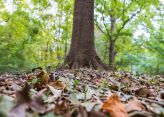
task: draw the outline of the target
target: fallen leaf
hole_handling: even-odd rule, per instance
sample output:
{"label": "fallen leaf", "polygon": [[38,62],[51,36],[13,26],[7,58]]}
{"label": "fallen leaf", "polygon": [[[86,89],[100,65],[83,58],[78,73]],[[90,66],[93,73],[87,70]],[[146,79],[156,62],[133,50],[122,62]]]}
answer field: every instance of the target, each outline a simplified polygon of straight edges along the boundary
{"label": "fallen leaf", "polygon": [[49,102],[49,103],[54,101],[59,97],[61,96],[62,90],[58,90],[53,87],[49,85],[47,85],[53,95],[54,96],[50,96],[45,102]]}
{"label": "fallen leaf", "polygon": [[77,117],[88,117],[88,113],[85,107],[81,106],[79,106],[77,112],[78,110],[78,114]]}
{"label": "fallen leaf", "polygon": [[15,106],[11,109],[9,115],[8,113],[8,117],[26,117],[26,109],[28,109],[28,108],[27,104],[19,104],[21,105],[17,105]]}
{"label": "fallen leaf", "polygon": [[78,115],[76,116],[79,117],[103,117],[107,116],[103,113],[99,111],[91,110],[89,113],[86,108],[82,106],[79,106],[77,110]]}
{"label": "fallen leaf", "polygon": [[51,112],[47,114],[40,117],[58,117],[56,116],[55,116],[53,112]]}
{"label": "fallen leaf", "polygon": [[51,82],[49,85],[55,88],[55,89],[62,90],[66,87],[65,84],[61,81],[54,81],[56,82]]}
{"label": "fallen leaf", "polygon": [[43,92],[47,89],[44,89],[40,91],[35,95],[34,95],[30,98],[33,100],[29,103],[29,107],[34,111],[32,112],[43,113],[41,114],[45,113],[46,109],[44,102],[42,96],[43,98]]}
{"label": "fallen leaf", "polygon": [[71,93],[69,97],[69,101],[70,100],[72,104],[77,105],[80,103],[77,97],[76,93]]}
{"label": "fallen leaf", "polygon": [[24,117],[26,109],[30,108],[33,112],[41,113],[43,114],[46,110],[46,108],[42,99],[42,95],[45,90],[42,90],[35,95],[34,95],[31,97],[30,98],[29,91],[30,93],[30,88],[28,84],[26,84],[24,88],[20,91],[17,91],[16,95],[17,101],[17,105],[13,107],[10,111],[9,115],[12,117]]}
{"label": "fallen leaf", "polygon": [[91,110],[88,114],[88,117],[105,117],[107,116],[103,113],[99,111],[92,110],[92,112]]}
{"label": "fallen leaf", "polygon": [[4,95],[1,96],[0,94],[0,117],[7,117],[7,115],[12,107],[14,106],[14,99],[8,96]]}
{"label": "fallen leaf", "polygon": [[139,111],[146,110],[145,106],[135,97],[134,96],[133,100],[132,100],[126,104],[125,103],[125,108],[127,112],[135,111]]}
{"label": "fallen leaf", "polygon": [[102,108],[103,109],[107,111],[110,115],[110,117],[128,117],[128,115],[125,109],[124,105],[120,100],[118,96],[119,95],[114,94],[112,95],[109,97],[108,97],[107,101],[103,103]]}
{"label": "fallen leaf", "polygon": [[91,111],[93,108],[97,103],[95,102],[84,102],[86,103],[81,103],[81,105],[85,107],[87,111]]}
{"label": "fallen leaf", "polygon": [[164,100],[164,90],[163,90],[159,92],[160,96],[159,97]]}
{"label": "fallen leaf", "polygon": [[39,84],[42,85],[47,84],[49,80],[49,76],[47,72],[43,70],[37,75],[37,78],[39,78]]}
{"label": "fallen leaf", "polygon": [[17,103],[21,104],[24,103],[29,103],[31,100],[29,92],[30,88],[30,86],[26,83],[24,88],[21,90],[16,92]]}
{"label": "fallen leaf", "polygon": [[147,98],[148,97],[154,97],[154,94],[150,89],[143,87],[141,88],[140,88],[135,91],[135,95],[138,96]]}
{"label": "fallen leaf", "polygon": [[153,117],[151,113],[149,112],[141,112],[135,111],[131,113],[130,112],[129,117]]}
{"label": "fallen leaf", "polygon": [[69,103],[71,103],[66,100],[59,100],[61,101],[57,101],[57,103],[56,103],[54,111],[55,115],[62,115],[64,117],[71,117],[71,114],[69,104]]}
{"label": "fallen leaf", "polygon": [[89,99],[91,98],[94,93],[95,95],[95,90],[94,90],[87,86],[86,88],[87,92],[86,93],[86,97],[84,98]]}

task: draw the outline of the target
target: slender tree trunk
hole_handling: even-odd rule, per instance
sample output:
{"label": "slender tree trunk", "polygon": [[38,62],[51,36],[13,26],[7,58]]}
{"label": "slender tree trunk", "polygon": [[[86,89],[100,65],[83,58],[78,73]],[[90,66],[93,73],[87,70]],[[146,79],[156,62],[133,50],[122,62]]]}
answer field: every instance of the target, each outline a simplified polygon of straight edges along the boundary
{"label": "slender tree trunk", "polygon": [[45,50],[45,60],[48,60],[49,56],[49,42],[47,42]]}
{"label": "slender tree trunk", "polygon": [[57,49],[57,58],[59,61],[61,57],[60,54],[60,46],[59,42],[60,44],[61,32],[61,25],[62,15],[62,11],[60,10],[61,17],[59,18],[59,22],[58,26],[59,26],[58,32],[58,36]]}
{"label": "slender tree trunk", "polygon": [[60,56],[59,49],[59,44],[57,44],[56,53],[56,57],[59,61],[60,60]]}
{"label": "slender tree trunk", "polygon": [[115,49],[115,42],[113,41],[110,42],[109,51],[109,63],[111,70],[114,70],[115,68],[115,52],[116,54]]}
{"label": "slender tree trunk", "polygon": [[115,23],[115,19],[113,15],[110,16],[111,20],[111,24],[110,33],[111,34],[110,39],[109,52],[109,61],[110,69],[113,70],[115,69],[115,57],[116,53],[115,46],[115,39],[113,33],[114,35]]}
{"label": "slender tree trunk", "polygon": [[67,40],[67,35],[66,37],[65,44],[64,57],[66,57],[67,53],[67,45],[68,47]]}
{"label": "slender tree trunk", "polygon": [[53,55],[52,44],[52,43],[53,42],[51,42],[49,50],[50,57],[54,56]]}
{"label": "slender tree trunk", "polygon": [[109,40],[106,40],[105,44],[106,42],[105,47],[104,53],[103,60],[109,59],[106,57],[108,57],[108,53],[109,49],[108,50],[109,45],[109,43],[108,45]]}
{"label": "slender tree trunk", "polygon": [[71,46],[70,51],[68,55],[65,60],[65,65],[67,68],[76,69],[80,68],[81,67],[91,67],[95,69],[99,68],[106,69],[108,68],[103,64],[98,56],[97,56],[94,45],[94,5],[94,0],[75,0],[74,13],[73,31],[72,36]]}
{"label": "slender tree trunk", "polygon": [[[67,41],[68,35],[67,37],[68,33],[67,35],[68,31],[68,28],[70,27],[67,26],[66,30],[65,43],[65,45],[64,55],[65,59],[67,55],[67,50],[68,46],[67,48],[68,45]],[[68,18],[66,16],[66,21],[68,24]]]}

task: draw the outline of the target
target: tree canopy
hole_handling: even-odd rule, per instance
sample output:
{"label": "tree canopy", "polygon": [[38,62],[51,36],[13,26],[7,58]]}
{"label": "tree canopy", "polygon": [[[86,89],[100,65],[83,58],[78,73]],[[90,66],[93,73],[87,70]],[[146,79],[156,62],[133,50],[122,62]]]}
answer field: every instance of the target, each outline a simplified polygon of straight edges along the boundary
{"label": "tree canopy", "polygon": [[[0,72],[2,73],[10,71],[14,72],[17,71],[25,71],[40,66],[44,68],[51,66],[56,67],[63,63],[65,58],[69,51],[72,35],[73,14],[74,2],[73,0],[34,0],[0,0],[0,66]],[[164,3],[158,0],[148,0],[144,1],[140,0],[95,0],[94,8],[95,12],[94,16],[95,30],[95,45],[98,55],[106,65],[110,66],[110,46],[113,39],[114,41],[114,49],[113,53],[115,57],[113,61],[116,70],[125,70],[133,72],[160,74],[164,73],[163,61],[164,55],[163,51],[164,47],[163,43],[164,41],[163,33],[164,29],[163,25],[164,11],[163,13]]]}

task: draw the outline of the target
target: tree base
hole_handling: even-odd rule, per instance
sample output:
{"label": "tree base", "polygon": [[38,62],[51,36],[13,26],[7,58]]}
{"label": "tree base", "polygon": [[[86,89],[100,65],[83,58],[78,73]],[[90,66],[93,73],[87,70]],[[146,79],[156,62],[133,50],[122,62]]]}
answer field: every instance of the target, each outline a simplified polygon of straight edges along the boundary
{"label": "tree base", "polygon": [[86,60],[83,56],[83,58],[78,58],[70,57],[68,56],[65,60],[64,64],[60,67],[63,69],[72,69],[87,68],[98,69],[109,70],[109,69],[106,65],[102,63],[99,57],[97,56],[86,57]]}

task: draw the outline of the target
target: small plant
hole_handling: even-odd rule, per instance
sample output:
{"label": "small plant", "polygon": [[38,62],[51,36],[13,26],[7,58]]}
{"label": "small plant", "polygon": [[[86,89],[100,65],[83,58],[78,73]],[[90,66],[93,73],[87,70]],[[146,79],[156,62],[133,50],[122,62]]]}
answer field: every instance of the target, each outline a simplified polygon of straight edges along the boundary
{"label": "small plant", "polygon": [[104,79],[102,83],[102,86],[105,88],[109,87],[108,86],[108,80]]}
{"label": "small plant", "polygon": [[77,79],[75,79],[74,81],[74,85],[76,88],[79,84],[81,82]]}

